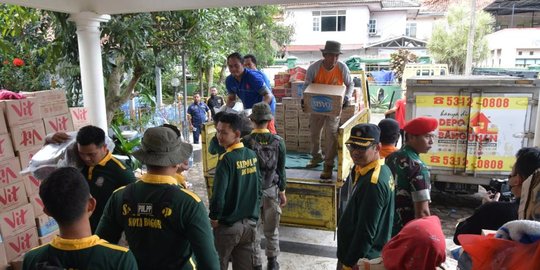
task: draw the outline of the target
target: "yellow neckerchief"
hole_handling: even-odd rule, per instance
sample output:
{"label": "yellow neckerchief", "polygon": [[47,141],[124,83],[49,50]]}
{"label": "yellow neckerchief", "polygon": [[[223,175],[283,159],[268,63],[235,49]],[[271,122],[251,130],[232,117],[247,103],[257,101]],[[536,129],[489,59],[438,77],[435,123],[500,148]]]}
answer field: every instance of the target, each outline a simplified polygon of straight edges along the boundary
{"label": "yellow neckerchief", "polygon": [[357,165],[355,165],[355,176],[354,183],[352,184],[356,184],[360,176],[363,176],[367,174],[370,170],[374,169],[373,173],[372,174],[370,182],[373,184],[377,184],[380,172],[380,169],[383,164],[384,166],[384,159],[379,159],[370,163],[366,166],[364,167],[360,167]]}
{"label": "yellow neckerchief", "polygon": [[219,158],[219,160],[221,160],[225,154],[231,152],[236,149],[243,148],[244,146],[245,145],[241,142],[237,143],[236,143],[232,145],[227,148],[225,153],[222,154]]}
{"label": "yellow neckerchief", "polygon": [[[108,161],[112,159],[112,153],[109,151],[108,151],[104,158],[96,165],[104,166],[106,165]],[[88,180],[91,180],[92,178],[93,172],[93,168],[94,170],[95,166],[90,166],[88,172]]]}
{"label": "yellow neckerchief", "polygon": [[80,250],[108,242],[102,239],[100,239],[97,235],[93,235],[88,237],[77,239],[65,239],[58,236],[54,237],[50,244],[54,247],[63,250]]}
{"label": "yellow neckerchief", "polygon": [[167,175],[159,175],[148,173],[143,175],[142,175],[140,179],[145,183],[152,184],[166,184],[177,185],[178,183],[177,178]]}
{"label": "yellow neckerchief", "polygon": [[174,178],[176,179],[178,184],[185,188],[187,188],[187,186],[186,177],[181,174],[177,173],[178,174],[175,174]]}
{"label": "yellow neckerchief", "polygon": [[270,130],[268,129],[253,129],[251,133],[253,134],[256,133],[270,133]]}

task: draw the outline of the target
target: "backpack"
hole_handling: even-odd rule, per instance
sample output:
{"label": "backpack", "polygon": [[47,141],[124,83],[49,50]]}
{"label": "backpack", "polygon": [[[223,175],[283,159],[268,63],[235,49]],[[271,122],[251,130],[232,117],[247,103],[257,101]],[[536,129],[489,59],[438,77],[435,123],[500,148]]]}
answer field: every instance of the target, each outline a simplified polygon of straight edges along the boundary
{"label": "backpack", "polygon": [[249,135],[248,142],[251,149],[256,152],[258,160],[260,170],[262,175],[263,181],[263,189],[266,189],[270,187],[279,183],[279,175],[277,174],[278,158],[279,153],[280,137],[276,136],[272,136],[272,137],[267,144],[262,144],[254,139],[253,136]]}
{"label": "backpack", "polygon": [[172,199],[175,193],[181,189],[179,186],[173,185],[165,185],[165,187],[160,195],[161,201],[156,203],[147,203],[137,202],[135,199],[135,183],[131,183],[125,187],[123,195],[123,205],[128,207],[128,212],[121,216],[123,217],[124,228],[130,228],[128,220],[131,217],[147,217],[159,220],[163,226],[167,226],[169,222],[169,218],[172,212]]}

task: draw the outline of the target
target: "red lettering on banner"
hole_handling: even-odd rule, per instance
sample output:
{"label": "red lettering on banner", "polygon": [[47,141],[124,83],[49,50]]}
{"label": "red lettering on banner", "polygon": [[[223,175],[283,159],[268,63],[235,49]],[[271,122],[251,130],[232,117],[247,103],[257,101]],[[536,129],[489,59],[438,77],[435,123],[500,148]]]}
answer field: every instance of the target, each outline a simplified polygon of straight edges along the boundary
{"label": "red lettering on banner", "polygon": [[65,117],[60,118],[62,119],[56,118],[52,121],[49,121],[50,126],[56,131],[63,131],[67,130],[67,123],[68,119]]}

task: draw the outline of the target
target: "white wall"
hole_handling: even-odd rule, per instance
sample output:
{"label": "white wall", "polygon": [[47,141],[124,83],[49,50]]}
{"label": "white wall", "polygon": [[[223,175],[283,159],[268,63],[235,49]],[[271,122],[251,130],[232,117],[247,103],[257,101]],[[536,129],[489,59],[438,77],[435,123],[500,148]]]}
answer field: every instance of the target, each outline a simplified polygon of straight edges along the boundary
{"label": "white wall", "polygon": [[[365,7],[333,7],[329,8],[317,8],[295,9],[289,9],[285,18],[285,24],[294,26],[295,34],[291,43],[291,45],[324,45],[327,40],[336,40],[343,44],[362,44],[366,41],[367,35],[367,26],[369,19],[369,10]],[[335,10],[343,10],[346,9],[346,31],[338,32],[313,32],[313,20],[312,11]]]}
{"label": "white wall", "polygon": [[435,25],[438,21],[442,20],[444,18],[428,17],[419,17],[417,18],[418,19],[406,21],[409,22],[416,22],[417,24],[417,33],[416,37],[417,39],[428,40],[430,39]]}
{"label": "white wall", "polygon": [[[488,59],[483,62],[481,66],[488,67],[515,67],[515,58],[540,58],[539,52],[540,48],[540,28],[513,28],[511,29],[504,29],[486,36],[490,53]],[[518,50],[522,50],[525,55],[518,56]],[[531,56],[529,55],[529,51],[533,51],[535,55]],[[497,51],[499,49],[501,53],[499,58]],[[501,62],[499,66],[498,60],[500,58]],[[491,55],[491,51],[494,51],[493,56]]]}
{"label": "white wall", "polygon": [[387,11],[385,12],[373,12],[370,19],[376,20],[376,27],[379,38],[370,38],[370,42],[375,42],[388,39],[388,38],[400,36],[405,35],[406,27],[406,18],[407,16],[406,11]]}

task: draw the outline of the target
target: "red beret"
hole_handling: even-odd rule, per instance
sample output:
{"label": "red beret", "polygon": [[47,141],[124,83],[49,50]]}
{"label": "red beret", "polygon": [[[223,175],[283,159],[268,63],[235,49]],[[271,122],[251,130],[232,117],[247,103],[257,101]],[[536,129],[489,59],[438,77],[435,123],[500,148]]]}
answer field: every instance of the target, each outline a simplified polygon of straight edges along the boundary
{"label": "red beret", "polygon": [[414,135],[421,135],[429,133],[433,131],[438,128],[438,123],[437,119],[430,117],[417,117],[417,118],[410,120],[412,121],[407,122],[403,129],[406,133]]}

